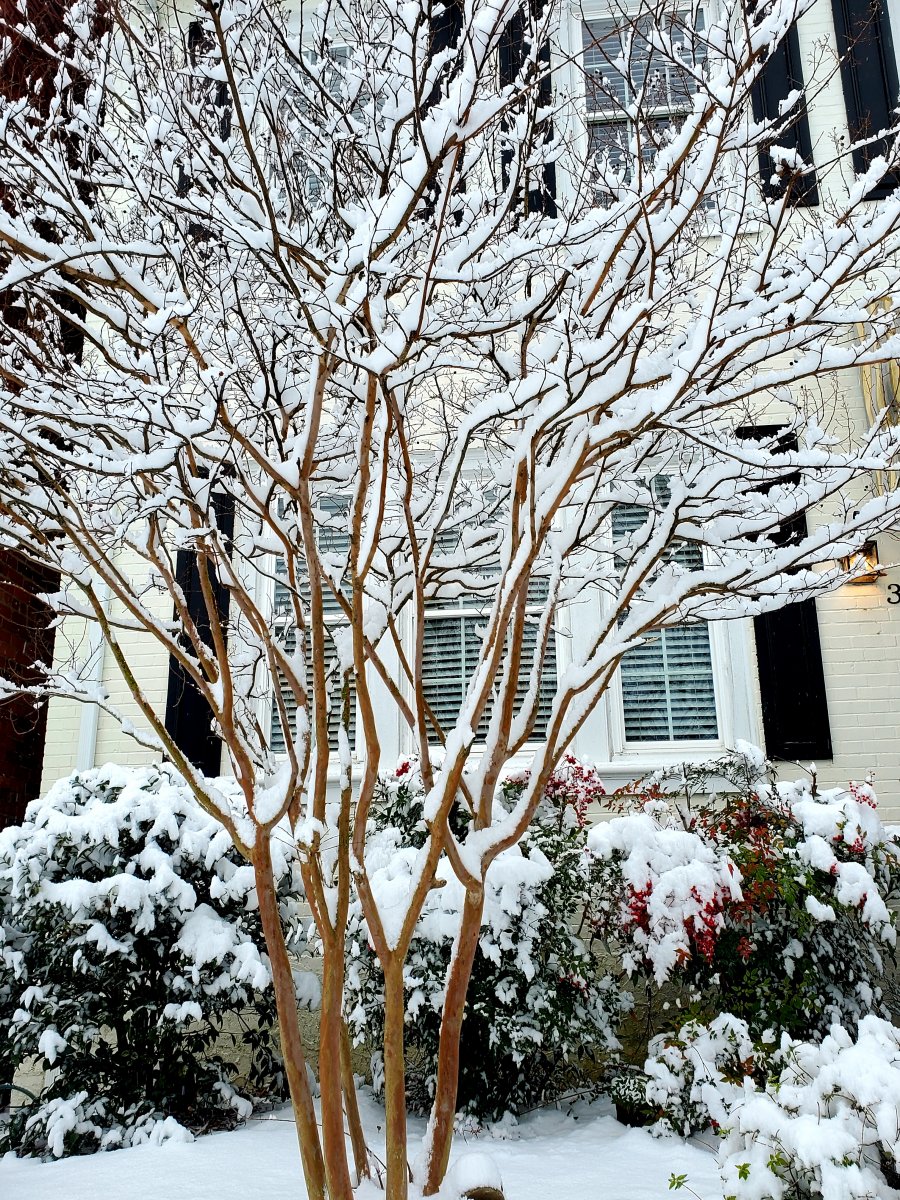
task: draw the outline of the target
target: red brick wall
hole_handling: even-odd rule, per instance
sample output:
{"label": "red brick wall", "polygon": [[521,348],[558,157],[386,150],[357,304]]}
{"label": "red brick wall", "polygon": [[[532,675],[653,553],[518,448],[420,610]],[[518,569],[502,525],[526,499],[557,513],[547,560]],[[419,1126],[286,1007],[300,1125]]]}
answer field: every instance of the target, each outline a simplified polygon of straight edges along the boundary
{"label": "red brick wall", "polygon": [[[9,551],[0,551],[0,677],[27,684],[35,682],[41,677],[32,664],[52,661],[54,631],[48,628],[49,609],[37,599],[36,592],[55,590],[59,583],[52,573],[36,567]],[[27,696],[0,701],[0,827],[20,821],[27,803],[39,794],[46,725],[46,704],[37,705]]]}

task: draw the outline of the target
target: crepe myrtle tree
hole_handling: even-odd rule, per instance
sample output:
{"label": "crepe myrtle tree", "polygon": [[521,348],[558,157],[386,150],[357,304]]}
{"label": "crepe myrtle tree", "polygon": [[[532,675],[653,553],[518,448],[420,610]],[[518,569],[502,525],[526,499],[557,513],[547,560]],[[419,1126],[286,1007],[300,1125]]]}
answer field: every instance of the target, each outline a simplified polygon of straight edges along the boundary
{"label": "crepe myrtle tree", "polygon": [[[785,148],[801,104],[794,92],[769,120],[755,119],[751,96],[767,61],[810,0],[725,6],[702,24],[677,0],[646,0],[615,15],[620,40],[588,82],[618,120],[618,135],[589,155],[580,66],[555,3],[520,7],[519,0],[334,0],[300,22],[271,0],[209,0],[192,13],[121,2],[96,21],[95,0],[78,0],[47,52],[57,65],[55,98],[38,117],[26,100],[0,99],[0,284],[10,315],[0,338],[0,539],[60,575],[55,613],[99,629],[140,713],[120,711],[73,657],[49,665],[40,693],[98,704],[149,752],[168,757],[253,866],[277,1000],[282,1043],[309,1197],[345,1200],[367,1167],[342,1016],[345,929],[351,894],[357,895],[385,978],[384,1057],[388,1196],[402,1200],[409,1188],[404,1081],[404,959],[439,866],[466,887],[456,945],[448,967],[434,1103],[415,1184],[434,1195],[449,1163],[466,990],[481,929],[487,867],[525,835],[555,765],[606,689],[623,655],[653,631],[684,622],[744,617],[820,593],[842,581],[833,561],[896,520],[900,496],[867,483],[899,458],[897,432],[887,420],[835,439],[821,429],[836,371],[887,361],[900,351],[887,301],[900,285],[900,201],[864,199],[896,166],[892,147],[856,179],[850,147],[818,147],[819,206],[804,206],[811,166]],[[300,850],[304,887],[324,956],[320,1040],[321,1128],[312,1104],[273,878],[271,844],[287,825]],[[395,873],[367,861],[366,820],[383,762],[379,720],[388,709],[421,763],[426,839]],[[154,639],[212,711],[240,797],[226,796],[181,752],[131,660],[136,631]],[[428,605],[475,596],[483,614],[459,716],[442,727],[422,687]],[[534,740],[542,668],[560,621],[593,596],[599,613],[561,671],[527,782],[509,809],[496,796],[509,760]],[[26,8],[6,8],[2,47],[40,35]],[[681,116],[659,122],[658,79],[680,80]],[[649,47],[658,65],[624,93],[613,85]],[[644,522],[616,536],[612,516],[620,504],[640,505]],[[80,360],[48,335],[62,323],[84,336]],[[177,552],[193,554],[200,602],[185,591]],[[787,436],[741,436],[776,413]],[[285,746],[275,755],[266,708],[271,699]],[[329,728],[337,744],[338,784],[329,791]]]}

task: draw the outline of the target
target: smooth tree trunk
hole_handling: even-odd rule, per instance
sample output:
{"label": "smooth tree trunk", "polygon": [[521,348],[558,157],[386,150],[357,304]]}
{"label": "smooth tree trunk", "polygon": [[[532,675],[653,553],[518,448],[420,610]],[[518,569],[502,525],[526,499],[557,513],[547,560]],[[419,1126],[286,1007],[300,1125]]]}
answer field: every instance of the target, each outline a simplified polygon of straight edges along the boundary
{"label": "smooth tree trunk", "polygon": [[407,1127],[404,1039],[405,999],[403,981],[403,960],[399,955],[384,968],[385,1004],[384,1049],[386,1157],[387,1179],[386,1200],[407,1200],[409,1179],[407,1148]]}
{"label": "smooth tree trunk", "polygon": [[467,995],[480,933],[484,902],[483,888],[476,893],[466,890],[459,935],[449,969],[440,1032],[435,1095],[428,1127],[426,1150],[426,1172],[424,1196],[437,1194],[448,1168],[457,1106],[461,1035]]}
{"label": "smooth tree trunk", "polygon": [[307,1066],[302,1044],[292,969],[286,945],[278,906],[268,834],[260,829],[259,838],[252,855],[261,922],[271,966],[282,1054],[299,1142],[308,1200],[325,1200],[326,1192],[325,1172],[315,1110],[307,1073]]}
{"label": "smooth tree trunk", "polygon": [[369,1157],[367,1145],[362,1125],[352,1066],[350,1038],[346,1023],[342,1021],[341,1040],[341,1068],[346,1116],[353,1154],[354,1164],[358,1183],[370,1175]]}
{"label": "smooth tree trunk", "polygon": [[319,1033],[319,1080],[321,1100],[322,1139],[327,1183],[331,1200],[352,1200],[353,1190],[348,1161],[344,1125],[344,1096],[342,1064],[344,963],[342,946],[335,944],[324,947],[323,983]]}

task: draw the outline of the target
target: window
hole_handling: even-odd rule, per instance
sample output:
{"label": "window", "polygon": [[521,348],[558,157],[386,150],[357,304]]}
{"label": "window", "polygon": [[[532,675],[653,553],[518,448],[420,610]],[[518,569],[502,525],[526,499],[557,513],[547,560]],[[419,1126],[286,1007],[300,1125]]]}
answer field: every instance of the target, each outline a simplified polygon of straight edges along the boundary
{"label": "window", "polygon": [[[620,667],[625,743],[630,744],[716,740],[719,736],[710,631],[706,622],[698,622],[651,632],[641,645],[625,654]],[[617,542],[640,529],[647,519],[647,510],[637,505],[618,505],[612,516],[613,540]],[[698,569],[702,564],[701,550],[696,546],[683,543],[672,549],[670,558],[690,569]],[[664,479],[657,478],[653,487],[663,504],[668,499]]]}
{"label": "window", "polygon": [[[441,729],[446,733],[456,722],[463,702],[466,688],[475,668],[481,645],[484,622],[483,601],[473,596],[450,602],[430,602],[425,628],[423,662],[423,684],[425,696]],[[539,613],[547,594],[546,581],[534,580],[529,588],[529,600],[534,607],[534,620],[526,622],[522,642],[522,665],[517,696],[520,708],[531,679],[532,657],[537,644]],[[530,740],[538,741],[545,737],[557,681],[555,636],[550,634],[539,686],[537,713]],[[489,706],[476,733],[476,740],[485,738],[490,714]]]}
{"label": "window", "polygon": [[[701,34],[704,26],[702,14],[698,12],[694,27],[689,14],[671,17],[667,40],[672,51],[665,53],[653,43],[649,16],[629,18],[623,14],[583,21],[582,29],[588,127],[589,160],[595,184],[595,201],[601,205],[611,202],[619,185],[630,183],[637,155],[648,164],[691,108],[695,84],[690,68],[703,65],[707,51]],[[641,119],[635,123],[625,112],[637,102],[640,106]]]}
{"label": "window", "polygon": [[[279,559],[276,564],[276,575],[273,599],[273,611],[275,626],[280,633],[283,647],[287,653],[294,652],[297,632],[292,620],[292,609],[284,562]],[[330,752],[337,752],[341,710],[341,681],[338,671],[337,652],[332,638],[326,633],[326,666],[330,687],[330,704],[328,718],[328,743]],[[319,528],[319,548],[334,556],[336,564],[345,557],[349,546],[349,535],[340,518],[342,511],[340,503],[332,500],[322,505],[323,513],[339,518],[337,525],[324,524]],[[273,702],[270,727],[270,747],[274,753],[285,753],[286,742],[277,707]],[[343,621],[342,609],[329,589],[325,589],[322,599],[329,630]],[[296,699],[290,689],[284,688],[282,679],[282,694],[292,726],[296,716]],[[351,749],[355,746],[355,689],[351,689],[349,734]],[[307,632],[304,653],[307,666],[307,687],[312,688],[312,655]],[[304,602],[309,600],[308,588],[301,586]]]}

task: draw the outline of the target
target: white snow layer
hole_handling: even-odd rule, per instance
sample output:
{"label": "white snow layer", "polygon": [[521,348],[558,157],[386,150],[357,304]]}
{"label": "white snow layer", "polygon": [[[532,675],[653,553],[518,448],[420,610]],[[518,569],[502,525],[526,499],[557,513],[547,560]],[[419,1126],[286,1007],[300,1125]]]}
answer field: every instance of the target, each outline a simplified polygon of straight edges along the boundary
{"label": "white snow layer", "polygon": [[[289,1111],[284,1109],[235,1131],[202,1137],[187,1145],[176,1141],[49,1163],[7,1157],[0,1161],[0,1195],[6,1200],[96,1200],[97,1196],[133,1200],[246,1200],[260,1196],[270,1200],[304,1200],[306,1195],[298,1157],[296,1136]],[[689,1183],[704,1200],[722,1200],[714,1156],[704,1148],[671,1139],[655,1139],[643,1130],[623,1128],[611,1115],[610,1105],[604,1101],[576,1109],[577,1119],[552,1110],[532,1114],[516,1123],[508,1121],[476,1138],[457,1139],[451,1161],[451,1173],[458,1159],[463,1176],[469,1172],[465,1160],[474,1150],[488,1159],[503,1183],[507,1200],[545,1200],[549,1195],[568,1200],[664,1200],[672,1173],[686,1174]],[[375,1153],[383,1154],[383,1110],[363,1095],[363,1117]],[[410,1121],[410,1150],[414,1154],[425,1123]],[[359,1191],[360,1200],[383,1199],[383,1192],[368,1186]],[[440,1200],[457,1200],[449,1179]]]}

